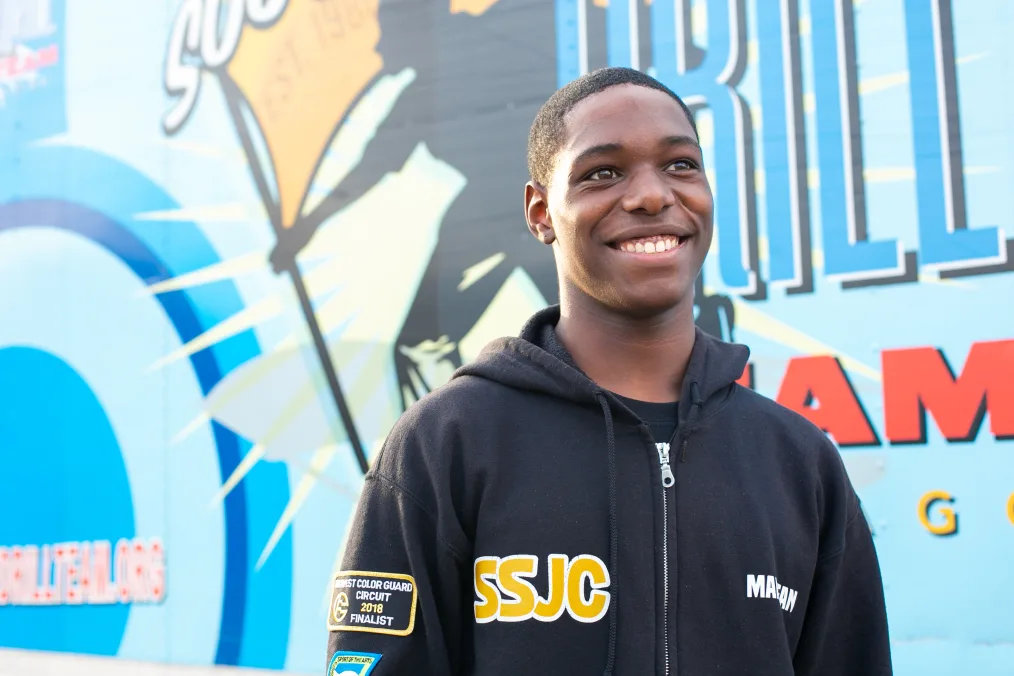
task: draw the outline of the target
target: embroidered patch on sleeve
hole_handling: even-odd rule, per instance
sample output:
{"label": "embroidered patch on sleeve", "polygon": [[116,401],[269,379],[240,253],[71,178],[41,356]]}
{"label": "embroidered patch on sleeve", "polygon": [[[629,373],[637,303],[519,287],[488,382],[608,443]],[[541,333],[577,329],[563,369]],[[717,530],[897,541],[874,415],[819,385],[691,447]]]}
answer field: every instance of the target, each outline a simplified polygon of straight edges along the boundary
{"label": "embroidered patch on sleeve", "polygon": [[381,654],[342,651],[334,653],[328,667],[327,676],[368,676],[373,670],[382,657]]}
{"label": "embroidered patch on sleeve", "polygon": [[342,571],[336,575],[333,586],[328,623],[329,631],[357,631],[402,636],[410,634],[414,627],[417,593],[415,580],[411,575],[358,571]]}

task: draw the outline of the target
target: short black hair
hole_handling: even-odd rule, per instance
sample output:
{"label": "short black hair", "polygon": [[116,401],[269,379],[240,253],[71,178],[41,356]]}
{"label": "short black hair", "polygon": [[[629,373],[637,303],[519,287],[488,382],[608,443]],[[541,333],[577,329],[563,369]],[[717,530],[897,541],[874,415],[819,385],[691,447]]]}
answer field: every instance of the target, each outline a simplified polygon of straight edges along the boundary
{"label": "short black hair", "polygon": [[608,67],[592,71],[572,81],[555,92],[538,111],[529,133],[527,152],[528,167],[531,179],[540,185],[547,186],[553,171],[556,156],[563,144],[566,137],[565,117],[578,103],[590,96],[617,85],[630,84],[657,90],[666,93],[680,105],[693,129],[695,137],[699,137],[693,114],[683,100],[668,87],[654,78],[638,70],[625,67]]}

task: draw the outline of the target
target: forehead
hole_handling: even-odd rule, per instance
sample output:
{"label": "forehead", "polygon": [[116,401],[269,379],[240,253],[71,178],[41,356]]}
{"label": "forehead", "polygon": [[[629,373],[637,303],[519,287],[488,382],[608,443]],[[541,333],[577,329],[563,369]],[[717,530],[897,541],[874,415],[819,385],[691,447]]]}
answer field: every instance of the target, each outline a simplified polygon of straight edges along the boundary
{"label": "forehead", "polygon": [[696,137],[693,127],[679,103],[665,92],[637,85],[625,84],[611,87],[588,97],[576,104],[564,117],[567,138],[561,149],[561,156],[574,155],[589,147],[606,143],[633,146],[643,143],[655,145],[659,139],[675,136]]}

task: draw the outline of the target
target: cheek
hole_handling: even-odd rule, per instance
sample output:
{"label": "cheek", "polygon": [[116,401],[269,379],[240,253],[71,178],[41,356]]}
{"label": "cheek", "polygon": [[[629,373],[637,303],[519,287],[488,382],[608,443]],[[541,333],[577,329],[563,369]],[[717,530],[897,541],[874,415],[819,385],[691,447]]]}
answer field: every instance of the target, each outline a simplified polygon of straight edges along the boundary
{"label": "cheek", "polygon": [[553,245],[554,256],[558,266],[565,275],[575,281],[583,288],[593,279],[601,277],[602,273],[599,269],[601,265],[596,258],[590,238],[574,214],[561,210],[555,213],[553,226],[556,239]]}
{"label": "cheek", "polygon": [[566,251],[577,251],[583,246],[582,219],[582,210],[571,202],[563,202],[556,205],[550,212],[554,231],[559,245]]}
{"label": "cheek", "polygon": [[561,246],[568,247],[572,239],[572,221],[571,216],[566,208],[554,204],[549,208],[548,212],[550,224],[555,238],[554,247]]}
{"label": "cheek", "polygon": [[702,225],[710,225],[713,219],[714,209],[714,201],[712,192],[706,182],[702,182],[686,195],[685,205],[692,211],[703,221]]}
{"label": "cheek", "polygon": [[553,216],[571,236],[581,239],[594,238],[595,230],[602,221],[608,219],[612,210],[616,206],[617,198],[613,191],[600,190],[590,191],[574,191],[569,194],[568,198],[558,203],[553,211]]}

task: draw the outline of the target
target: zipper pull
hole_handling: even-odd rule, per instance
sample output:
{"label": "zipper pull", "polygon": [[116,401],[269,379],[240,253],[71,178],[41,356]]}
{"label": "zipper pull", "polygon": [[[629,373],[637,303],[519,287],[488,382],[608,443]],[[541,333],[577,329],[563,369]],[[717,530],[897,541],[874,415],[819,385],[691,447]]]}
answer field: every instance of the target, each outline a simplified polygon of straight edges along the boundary
{"label": "zipper pull", "polygon": [[670,487],[675,483],[675,479],[670,467],[670,444],[666,443],[656,443],[661,470],[662,480],[662,484],[664,488]]}

